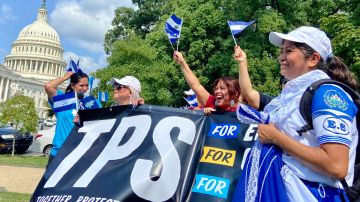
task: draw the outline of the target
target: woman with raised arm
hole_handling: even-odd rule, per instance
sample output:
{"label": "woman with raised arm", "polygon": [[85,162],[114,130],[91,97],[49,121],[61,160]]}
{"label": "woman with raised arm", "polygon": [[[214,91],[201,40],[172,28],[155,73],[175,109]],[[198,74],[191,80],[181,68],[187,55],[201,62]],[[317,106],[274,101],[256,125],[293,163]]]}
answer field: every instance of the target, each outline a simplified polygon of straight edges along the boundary
{"label": "woman with raised arm", "polygon": [[236,111],[237,103],[239,102],[240,92],[240,88],[237,79],[226,77],[222,77],[214,81],[213,87],[214,95],[212,95],[203,87],[198,79],[189,67],[185,60],[184,61],[183,55],[179,52],[175,50],[173,57],[174,61],[180,65],[185,79],[189,86],[195,93],[199,103],[204,107],[204,113],[209,114],[213,111]]}
{"label": "woman with raised arm", "polygon": [[[239,190],[242,198],[233,201],[251,201],[260,196],[261,200],[266,201],[264,193],[280,194],[276,192],[276,187],[275,179],[268,183],[272,184],[272,190],[259,190],[267,186],[259,183],[256,177],[260,176],[265,181],[268,173],[273,173],[270,168],[274,167],[273,160],[267,165],[260,163],[268,168],[264,177],[256,169],[260,164],[257,164],[259,157],[263,158],[261,150],[269,145],[276,145],[268,150],[280,148],[283,153],[277,159],[281,159],[281,167],[278,171],[286,190],[286,196],[289,201],[342,201],[347,199],[340,181],[345,179],[348,185],[352,185],[354,174],[353,168],[358,137],[355,117],[358,110],[351,97],[343,88],[334,84],[323,84],[316,90],[311,107],[313,129],[304,132],[300,132],[306,123],[300,112],[300,99],[307,88],[316,81],[330,78],[341,82],[356,90],[357,86],[356,78],[342,62],[339,58],[333,55],[330,39],[326,35],[323,31],[313,27],[302,26],[286,34],[271,32],[269,37],[270,43],[282,47],[278,58],[282,75],[289,79],[280,95],[271,100],[264,108],[264,112],[270,116],[270,124],[259,124],[258,131],[258,139],[262,144],[255,144],[247,161],[239,183],[243,187]],[[250,85],[250,90],[243,93],[252,98],[256,106],[259,101],[259,95],[255,90],[251,90],[251,84],[248,80],[246,85]],[[250,194],[257,190],[257,194]],[[246,74],[247,70],[240,73]],[[255,181],[257,186],[253,186]],[[259,175],[255,176],[257,171]]]}
{"label": "woman with raised arm", "polygon": [[[54,108],[54,104],[53,99],[54,96],[64,94],[64,92],[57,87],[70,78],[70,84],[66,87],[65,93],[76,92],[78,97],[82,97],[87,92],[89,88],[88,81],[88,75],[80,71],[76,73],[69,71],[63,76],[46,83],[44,87],[48,97],[48,101],[51,107]],[[55,133],[53,141],[53,147],[50,153],[49,160],[49,164],[60,148],[74,126],[74,119],[78,111],[70,109],[70,110],[61,111],[55,113],[56,119],[56,126]]]}

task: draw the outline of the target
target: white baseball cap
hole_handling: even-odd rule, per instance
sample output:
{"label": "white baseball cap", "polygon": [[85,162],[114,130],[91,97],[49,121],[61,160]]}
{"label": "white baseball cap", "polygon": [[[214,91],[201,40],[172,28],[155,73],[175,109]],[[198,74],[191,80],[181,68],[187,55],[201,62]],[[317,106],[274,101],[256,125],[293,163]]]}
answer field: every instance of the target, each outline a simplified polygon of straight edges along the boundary
{"label": "white baseball cap", "polygon": [[303,43],[307,44],[309,46],[317,52],[323,59],[325,63],[327,59],[328,58],[332,56],[332,48],[330,39],[328,38],[324,32],[314,27],[304,26],[302,26],[286,34],[275,32],[271,32],[269,36],[269,41],[273,44],[278,46],[282,46],[283,40],[286,40],[294,42]]}
{"label": "white baseball cap", "polygon": [[140,81],[136,78],[132,76],[126,76],[122,78],[121,79],[113,78],[110,80],[110,84],[114,85],[116,83],[123,85],[132,87],[134,89],[139,93],[141,92],[141,88]]}
{"label": "white baseball cap", "polygon": [[195,94],[193,90],[191,89],[187,91],[182,91],[185,93],[183,94],[190,95],[194,95]]}

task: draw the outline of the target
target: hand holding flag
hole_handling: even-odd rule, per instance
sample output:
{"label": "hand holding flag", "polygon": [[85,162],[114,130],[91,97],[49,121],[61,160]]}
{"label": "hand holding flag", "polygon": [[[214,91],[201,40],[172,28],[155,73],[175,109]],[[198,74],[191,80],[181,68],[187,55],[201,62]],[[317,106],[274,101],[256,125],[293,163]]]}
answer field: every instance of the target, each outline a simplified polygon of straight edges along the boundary
{"label": "hand holding flag", "polygon": [[177,43],[177,47],[176,50],[178,50],[178,46],[181,33],[182,21],[182,19],[173,14],[170,17],[165,23],[165,31],[169,39],[170,43],[174,50],[173,44]]}
{"label": "hand holding flag", "polygon": [[228,23],[230,30],[232,34],[233,40],[234,38],[235,45],[237,45],[235,38],[235,35],[239,34],[241,32],[246,28],[251,25],[256,21],[254,20],[249,22],[239,21],[228,21]]}

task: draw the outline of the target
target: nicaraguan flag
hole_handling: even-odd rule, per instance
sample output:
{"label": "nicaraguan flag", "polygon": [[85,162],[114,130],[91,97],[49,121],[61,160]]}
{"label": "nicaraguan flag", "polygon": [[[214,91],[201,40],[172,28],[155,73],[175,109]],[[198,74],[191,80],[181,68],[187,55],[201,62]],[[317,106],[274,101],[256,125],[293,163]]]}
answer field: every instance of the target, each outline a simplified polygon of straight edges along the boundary
{"label": "nicaraguan flag", "polygon": [[108,92],[100,92],[99,90],[98,95],[98,100],[101,102],[107,102],[109,98],[109,96]]}
{"label": "nicaraguan flag", "polygon": [[165,31],[168,36],[171,43],[174,44],[175,44],[180,37],[181,30],[182,24],[182,20],[175,15],[171,15],[169,19],[165,22]]}
{"label": "nicaraguan flag", "polygon": [[80,100],[79,107],[82,110],[92,109],[101,108],[101,106],[93,96],[88,96]]}
{"label": "nicaraguan flag", "polygon": [[249,26],[255,22],[255,20],[249,22],[239,21],[228,21],[229,26],[231,31],[234,36],[238,34],[244,30],[245,28]]}
{"label": "nicaraguan flag", "polygon": [[263,112],[260,112],[250,106],[243,104],[239,104],[236,110],[238,120],[243,123],[248,124],[268,124],[270,119],[270,116],[267,114]]}
{"label": "nicaraguan flag", "polygon": [[185,96],[184,98],[190,106],[194,107],[198,107],[198,104],[197,100],[196,95],[191,95],[186,98]]}
{"label": "nicaraguan flag", "polygon": [[54,101],[53,107],[53,111],[55,112],[59,112],[71,109],[76,109],[76,104],[77,100],[74,92],[72,92],[68,93],[59,95],[53,97],[53,103]]}

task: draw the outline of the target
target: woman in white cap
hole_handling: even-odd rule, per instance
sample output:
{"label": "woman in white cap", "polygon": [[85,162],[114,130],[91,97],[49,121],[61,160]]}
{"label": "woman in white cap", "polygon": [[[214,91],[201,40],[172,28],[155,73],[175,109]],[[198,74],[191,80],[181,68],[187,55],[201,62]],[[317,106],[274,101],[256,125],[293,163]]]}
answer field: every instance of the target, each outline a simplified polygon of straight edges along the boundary
{"label": "woman in white cap", "polygon": [[124,105],[133,104],[135,105],[140,104],[144,104],[144,99],[140,97],[141,89],[140,81],[136,78],[132,76],[126,76],[120,79],[115,78],[111,79],[110,83],[112,84],[114,89],[114,93],[113,97],[115,101],[115,102],[112,106]]}
{"label": "woman in white cap", "polygon": [[[321,79],[334,79],[346,84],[356,91],[357,87],[356,78],[341,60],[332,54],[332,49],[330,40],[323,31],[313,27],[302,26],[286,34],[271,32],[269,36],[270,43],[282,47],[278,60],[280,64],[281,74],[289,80],[283,89],[280,95],[271,100],[264,108],[264,112],[270,115],[270,124],[259,124],[258,131],[258,138],[261,143],[275,145],[283,151],[282,157],[280,174],[286,190],[286,196],[289,201],[341,201],[347,198],[340,181],[345,179],[348,185],[352,186],[354,162],[358,137],[355,117],[358,110],[349,94],[339,86],[332,84],[325,84],[319,87],[313,98],[311,112],[313,118],[312,122],[314,129],[302,133],[298,132],[306,123],[300,114],[299,103],[304,92],[311,84]],[[263,193],[258,190],[264,186],[259,184],[255,187],[249,183],[256,182],[254,175],[248,176],[252,171],[251,166],[256,167],[256,153],[262,149],[262,144],[255,144],[252,150],[252,154],[245,165],[250,165],[242,175],[239,185],[244,188],[239,190],[239,198],[251,201]],[[255,99],[254,103],[259,103],[259,95],[255,93],[251,99]],[[258,194],[249,194],[256,189]]]}

